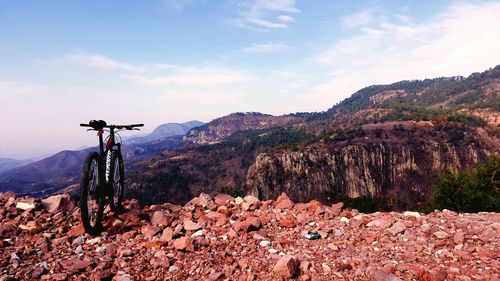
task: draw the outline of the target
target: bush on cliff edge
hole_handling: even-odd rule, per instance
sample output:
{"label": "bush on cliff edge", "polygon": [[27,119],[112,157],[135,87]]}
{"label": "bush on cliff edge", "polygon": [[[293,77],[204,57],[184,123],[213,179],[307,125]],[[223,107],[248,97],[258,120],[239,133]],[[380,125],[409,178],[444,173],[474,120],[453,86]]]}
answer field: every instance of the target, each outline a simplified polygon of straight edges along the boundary
{"label": "bush on cliff edge", "polygon": [[446,209],[463,212],[476,212],[485,211],[500,212],[500,157],[495,157],[482,164],[478,164],[471,171],[454,174],[449,172],[445,172],[438,175],[437,182],[433,189],[430,204],[430,209]]}

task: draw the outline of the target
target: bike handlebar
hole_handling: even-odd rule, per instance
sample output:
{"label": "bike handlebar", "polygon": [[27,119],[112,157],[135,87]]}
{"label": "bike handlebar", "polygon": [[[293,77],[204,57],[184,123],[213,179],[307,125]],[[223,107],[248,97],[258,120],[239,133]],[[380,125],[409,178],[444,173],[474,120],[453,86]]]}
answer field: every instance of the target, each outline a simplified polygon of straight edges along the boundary
{"label": "bike handlebar", "polygon": [[107,125],[105,121],[101,120],[92,120],[87,124],[81,123],[80,126],[83,127],[90,127],[95,130],[101,130],[104,128],[111,128],[132,130],[136,127],[143,127],[144,125],[145,124],[140,124],[120,125]]}

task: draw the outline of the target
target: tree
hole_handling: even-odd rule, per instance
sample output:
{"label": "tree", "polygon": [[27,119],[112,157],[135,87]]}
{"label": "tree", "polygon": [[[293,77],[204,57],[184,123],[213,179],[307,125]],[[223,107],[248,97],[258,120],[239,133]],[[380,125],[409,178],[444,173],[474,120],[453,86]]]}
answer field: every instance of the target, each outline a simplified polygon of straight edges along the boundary
{"label": "tree", "polygon": [[446,209],[464,212],[472,212],[487,211],[500,212],[500,157],[496,157],[489,160],[485,163],[476,165],[470,172],[461,172],[457,174],[453,174],[450,172],[445,172],[438,175],[437,182],[433,189],[430,206],[434,209]]}

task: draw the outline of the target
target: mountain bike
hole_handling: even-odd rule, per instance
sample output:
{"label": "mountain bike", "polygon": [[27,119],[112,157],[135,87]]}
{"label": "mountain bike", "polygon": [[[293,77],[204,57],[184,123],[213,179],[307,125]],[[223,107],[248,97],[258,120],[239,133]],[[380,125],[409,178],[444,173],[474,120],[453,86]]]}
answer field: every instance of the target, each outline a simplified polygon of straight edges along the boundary
{"label": "mountain bike", "polygon": [[[142,127],[144,124],[116,125],[108,125],[104,120],[93,120],[86,124],[79,124],[83,127],[91,127],[87,131],[96,131],[99,138],[99,152],[90,152],[85,160],[82,171],[80,189],[80,213],[85,232],[95,235],[101,231],[103,215],[106,204],[108,201],[111,210],[115,212],[119,212],[123,209],[122,204],[124,188],[124,173],[123,160],[121,152],[121,143],[116,141],[115,135],[119,136],[118,132],[124,130],[140,130],[136,127]],[[105,139],[102,138],[105,131],[110,133]]]}

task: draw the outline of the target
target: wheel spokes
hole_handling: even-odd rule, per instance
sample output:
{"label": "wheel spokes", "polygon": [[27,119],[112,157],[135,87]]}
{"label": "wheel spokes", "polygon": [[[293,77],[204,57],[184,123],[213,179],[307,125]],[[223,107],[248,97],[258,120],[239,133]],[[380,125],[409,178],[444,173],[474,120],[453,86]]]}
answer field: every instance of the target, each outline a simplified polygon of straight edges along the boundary
{"label": "wheel spokes", "polygon": [[91,165],[91,168],[90,172],[91,178],[89,182],[87,198],[87,212],[91,226],[95,226],[97,222],[97,214],[99,207],[97,189],[99,182],[98,163],[94,160]]}

